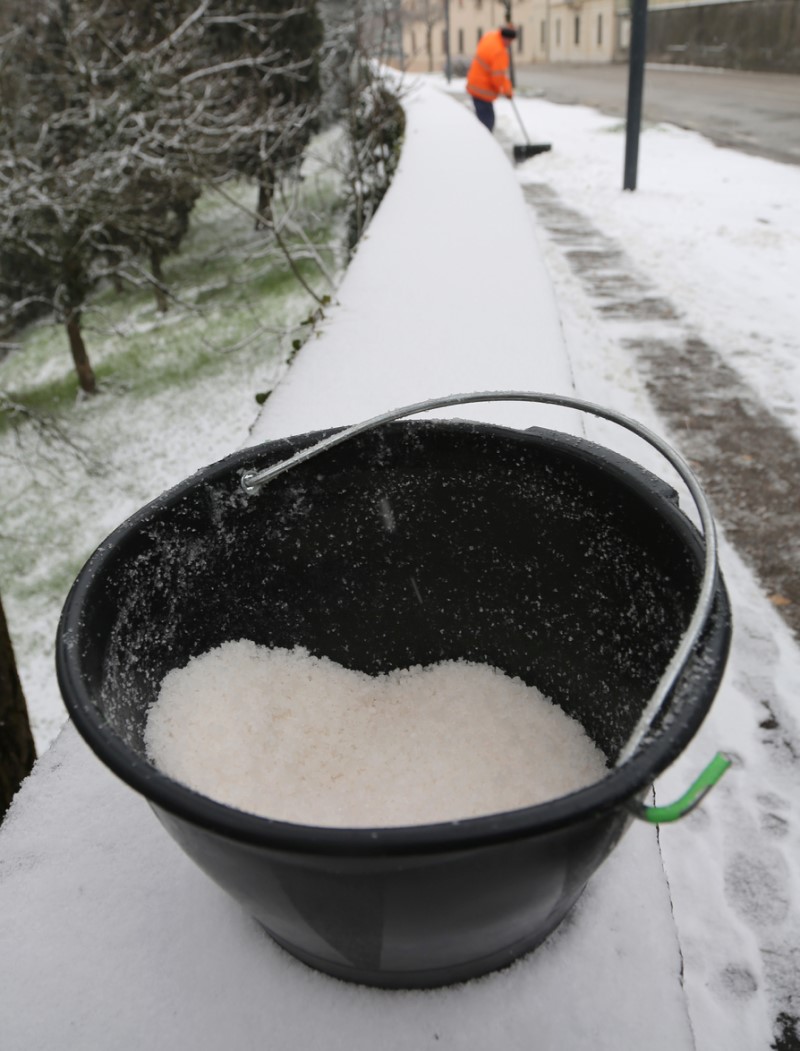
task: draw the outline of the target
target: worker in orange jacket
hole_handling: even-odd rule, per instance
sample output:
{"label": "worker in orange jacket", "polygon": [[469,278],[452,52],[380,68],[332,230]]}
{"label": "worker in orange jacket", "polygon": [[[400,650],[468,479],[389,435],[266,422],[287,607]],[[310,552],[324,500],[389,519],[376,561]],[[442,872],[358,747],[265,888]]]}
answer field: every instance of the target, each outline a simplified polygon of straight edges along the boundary
{"label": "worker in orange jacket", "polygon": [[492,30],[484,34],[481,38],[467,76],[467,90],[472,97],[478,119],[492,132],[495,120],[493,103],[500,94],[511,99],[514,90],[509,75],[510,62],[509,51],[512,40],[516,38],[516,29],[510,25],[505,25],[498,29]]}

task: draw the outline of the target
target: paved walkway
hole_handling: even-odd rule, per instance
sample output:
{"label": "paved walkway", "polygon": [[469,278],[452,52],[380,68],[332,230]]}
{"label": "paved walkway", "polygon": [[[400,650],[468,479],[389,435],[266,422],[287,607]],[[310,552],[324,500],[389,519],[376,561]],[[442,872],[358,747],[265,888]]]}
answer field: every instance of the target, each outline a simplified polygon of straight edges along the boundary
{"label": "paved walkway", "polygon": [[714,348],[691,331],[677,308],[650,286],[618,243],[595,229],[586,217],[564,203],[549,186],[534,184],[524,186],[524,195],[551,238],[558,244],[594,306],[599,319],[629,322],[622,343],[631,349],[645,377],[648,393],[673,435],[674,441],[695,469],[731,542],[756,574],[774,604],[800,640],[800,538],[795,527],[800,519],[800,446],[790,430],[761,403],[755,394]]}

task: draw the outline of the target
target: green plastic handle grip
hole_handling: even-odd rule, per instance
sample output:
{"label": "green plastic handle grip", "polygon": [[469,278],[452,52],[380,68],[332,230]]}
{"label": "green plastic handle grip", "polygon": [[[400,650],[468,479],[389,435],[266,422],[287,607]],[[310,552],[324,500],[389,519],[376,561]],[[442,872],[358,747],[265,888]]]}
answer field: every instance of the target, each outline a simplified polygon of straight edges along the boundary
{"label": "green plastic handle grip", "polygon": [[732,764],[732,759],[719,751],[688,789],[678,800],[666,806],[646,806],[638,802],[632,803],[630,807],[635,816],[650,823],[657,824],[672,822],[680,819],[692,811],[720,779]]}

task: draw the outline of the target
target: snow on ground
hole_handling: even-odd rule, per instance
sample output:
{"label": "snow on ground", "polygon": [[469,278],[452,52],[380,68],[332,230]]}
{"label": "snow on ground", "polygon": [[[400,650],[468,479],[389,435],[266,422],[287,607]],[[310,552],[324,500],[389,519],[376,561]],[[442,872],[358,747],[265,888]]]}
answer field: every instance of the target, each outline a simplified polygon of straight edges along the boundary
{"label": "snow on ground", "polygon": [[[240,206],[212,194],[204,196],[180,256],[167,259],[166,274],[175,298],[167,314],[160,314],[150,293],[130,291],[125,300],[129,313],[120,318],[117,298],[101,294],[83,318],[91,358],[100,376],[100,396],[79,399],[60,425],[81,457],[62,441],[43,442],[28,428],[0,435],[0,586],[39,754],[54,740],[66,717],[53,672],[55,635],[61,607],[72,579],[91,552],[115,527],[145,503],[200,468],[246,443],[257,412],[256,393],[270,390],[285,371],[290,338],[304,335],[302,323],[316,304],[297,284],[265,289],[258,275],[276,268],[276,260],[250,216],[253,188],[237,186],[231,191]],[[23,390],[74,381],[64,329],[45,319],[31,327],[23,350],[0,361],[0,391]],[[328,137],[319,137],[316,147],[324,156],[332,148]],[[318,180],[308,176],[303,185],[309,197]],[[213,293],[222,286],[227,290],[223,308]]]}
{"label": "snow on ground", "polygon": [[[800,1013],[800,869],[800,836],[794,805],[798,798],[797,726],[793,712],[800,675],[799,648],[745,566],[722,537],[721,561],[733,602],[736,628],[728,669],[712,713],[688,751],[660,781],[661,801],[679,795],[703,763],[720,747],[734,754],[737,764],[698,811],[678,825],[662,828],[659,839],[684,966],[684,986],[697,1051],[765,1049]],[[553,142],[553,151],[518,168],[519,182],[542,181],[603,231],[621,242],[636,264],[796,433],[800,433],[800,335],[797,275],[800,271],[800,170],[714,147],[697,135],[661,125],[644,130],[640,147],[639,188],[634,195],[621,191],[624,138],[620,123],[588,109],[520,98],[519,109],[533,139]],[[420,1015],[430,1022],[428,1041],[450,1034],[452,1047],[529,1046],[534,1018],[520,1013],[520,997],[528,997],[532,965],[462,990],[400,1000],[353,991],[356,1013],[345,1018],[333,983],[307,977],[308,1002],[327,997],[340,1022],[341,1046],[355,1046],[354,1020],[388,1016],[405,1023]],[[560,256],[530,215],[530,221],[549,270],[561,316],[561,330],[577,394],[627,413],[658,431],[662,426],[614,326],[599,322]],[[383,273],[413,273],[414,245],[398,237],[407,256],[400,260],[392,239],[371,245],[371,271],[352,271],[342,324],[362,310],[380,316]],[[497,226],[497,255],[476,261],[474,277],[460,284],[463,303],[471,309],[478,300],[502,320],[508,279],[501,220]],[[413,362],[431,360],[437,394],[448,376],[436,372],[437,348],[449,333],[436,287],[408,304],[420,345]],[[497,220],[463,197],[463,230],[436,240],[442,271],[460,266],[474,225]],[[642,939],[659,946],[669,937],[662,904],[636,914]],[[615,1046],[609,1034],[586,1034],[569,1044],[548,1030],[542,1048]],[[260,438],[281,427],[281,399],[274,395],[253,434]],[[636,1046],[683,1046],[684,1035],[663,1033],[654,1014],[654,1031]],[[498,150],[473,153],[470,163],[489,180],[495,178]],[[385,408],[414,400],[416,393],[400,363],[397,396]],[[499,103],[500,132],[519,142],[512,112]],[[508,1025],[487,1023],[493,1012],[506,1010],[500,993],[515,997]],[[326,426],[328,410],[322,402],[304,409],[311,426]],[[531,304],[518,338],[535,340],[537,313]],[[557,942],[539,979],[547,983],[562,963]],[[284,384],[309,371],[313,356],[304,349]],[[48,675],[29,654],[22,675],[35,682]],[[291,1028],[279,1019],[279,1047],[291,1047]],[[248,1036],[238,1046],[250,1047],[258,1027],[247,1013]],[[363,347],[352,345],[351,355],[364,357],[362,376],[372,375]],[[660,474],[661,467],[646,451],[637,457]],[[636,867],[625,874],[646,884],[651,877]],[[175,946],[160,945],[163,958],[175,963]],[[472,1019],[472,1029],[453,1025],[455,1014]],[[589,889],[600,896],[610,885],[600,878]],[[75,743],[65,737],[59,755],[68,757]],[[336,345],[339,362],[347,357],[347,340]],[[654,1011],[654,999],[642,996],[643,1012]],[[591,437],[606,436],[608,428],[588,427]],[[450,178],[450,193],[460,194],[459,179]],[[612,964],[600,954],[597,962],[602,971]],[[380,347],[371,350],[380,372]],[[624,980],[638,982],[628,966]],[[390,336],[396,319],[385,317]],[[781,731],[770,724],[765,703]],[[407,207],[425,209],[423,199]]]}
{"label": "snow on ground", "polygon": [[[642,127],[636,192],[622,192],[625,129],[622,121],[584,107],[555,105],[541,100],[519,98],[517,104],[532,141],[554,143],[552,152],[535,159],[520,170],[521,181],[540,180],[554,187],[565,202],[579,209],[597,228],[618,240],[640,269],[684,313],[694,329],[715,346],[783,420],[800,436],[800,357],[797,352],[800,335],[800,211],[796,201],[798,168],[717,147],[696,133],[666,124]],[[499,129],[518,142],[525,141],[510,106],[502,100],[497,105]],[[453,81],[452,91],[460,91],[464,82]]]}

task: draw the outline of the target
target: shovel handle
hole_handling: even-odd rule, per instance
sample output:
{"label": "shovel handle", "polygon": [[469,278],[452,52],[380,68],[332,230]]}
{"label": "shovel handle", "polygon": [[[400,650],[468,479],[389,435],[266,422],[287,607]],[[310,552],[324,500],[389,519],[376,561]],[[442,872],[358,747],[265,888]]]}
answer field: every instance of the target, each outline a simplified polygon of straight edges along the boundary
{"label": "shovel handle", "polygon": [[525,138],[526,144],[528,146],[532,145],[526,129],[523,123],[515,102],[512,96],[509,96],[509,100],[511,104],[521,129]]}

